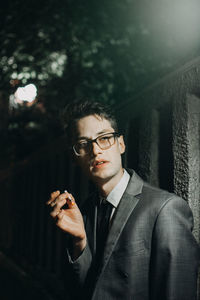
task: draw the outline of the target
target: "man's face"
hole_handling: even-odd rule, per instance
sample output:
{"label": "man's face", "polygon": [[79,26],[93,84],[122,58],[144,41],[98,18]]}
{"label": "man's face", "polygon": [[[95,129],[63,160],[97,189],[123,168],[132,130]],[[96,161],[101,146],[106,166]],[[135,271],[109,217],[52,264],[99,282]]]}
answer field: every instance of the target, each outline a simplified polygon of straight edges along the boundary
{"label": "man's face", "polygon": [[[123,171],[121,159],[121,155],[125,150],[125,146],[124,141],[122,136],[115,138],[115,143],[109,148],[103,151],[94,141],[92,144],[91,151],[83,156],[77,156],[76,159],[77,162],[88,176],[95,182],[101,184],[108,182],[110,180],[112,180],[114,185],[119,181],[123,174]],[[94,115],[90,115],[81,119],[77,123],[77,137],[76,141],[92,140],[103,134],[115,132],[108,120],[102,119],[98,116]]]}

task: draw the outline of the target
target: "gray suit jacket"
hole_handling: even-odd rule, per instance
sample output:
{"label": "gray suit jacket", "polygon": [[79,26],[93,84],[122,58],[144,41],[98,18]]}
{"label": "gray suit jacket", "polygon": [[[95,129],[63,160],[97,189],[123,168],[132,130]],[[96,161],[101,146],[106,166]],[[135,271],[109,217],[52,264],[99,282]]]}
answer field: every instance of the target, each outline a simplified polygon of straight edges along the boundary
{"label": "gray suit jacket", "polygon": [[[183,200],[175,195],[151,186],[143,181],[136,173],[131,170],[127,170],[131,175],[130,181],[121,200],[113,218],[104,252],[103,260],[98,271],[95,266],[96,236],[96,224],[97,210],[95,202],[91,198],[86,201],[82,211],[84,218],[88,241],[85,249],[79,258],[74,262],[70,263],[74,277],[73,276],[74,288],[78,294],[77,299],[110,300],[115,300],[119,299],[128,300],[196,300],[197,280],[197,271],[200,258],[200,250],[191,232],[193,224],[193,219],[191,211],[187,203]],[[79,284],[75,288],[75,283]]]}

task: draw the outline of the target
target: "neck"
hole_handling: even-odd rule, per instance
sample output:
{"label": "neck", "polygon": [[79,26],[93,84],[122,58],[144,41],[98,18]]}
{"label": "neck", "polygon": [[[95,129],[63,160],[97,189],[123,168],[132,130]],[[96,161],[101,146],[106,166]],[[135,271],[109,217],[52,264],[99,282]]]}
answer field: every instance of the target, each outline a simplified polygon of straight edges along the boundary
{"label": "neck", "polygon": [[121,179],[123,175],[124,171],[123,168],[120,173],[117,176],[110,178],[109,179],[96,182],[96,184],[98,188],[99,192],[103,197],[107,197],[109,194],[119,182]]}

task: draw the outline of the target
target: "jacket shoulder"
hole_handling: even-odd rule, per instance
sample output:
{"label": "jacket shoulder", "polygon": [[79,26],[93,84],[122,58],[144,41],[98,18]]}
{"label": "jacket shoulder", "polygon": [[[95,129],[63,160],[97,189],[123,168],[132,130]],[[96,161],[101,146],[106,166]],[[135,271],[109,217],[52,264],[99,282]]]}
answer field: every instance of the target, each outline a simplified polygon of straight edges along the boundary
{"label": "jacket shoulder", "polygon": [[141,197],[145,200],[150,201],[152,206],[157,206],[157,208],[163,209],[165,206],[170,207],[170,206],[173,207],[180,206],[184,207],[188,210],[190,210],[189,206],[186,200],[185,200],[179,196],[174,193],[168,191],[151,185],[148,183],[144,182],[142,193]]}
{"label": "jacket shoulder", "polygon": [[[180,201],[184,201],[183,199],[178,196],[174,193],[168,191],[152,185],[149,183],[143,180],[136,172],[131,169],[126,170],[128,171],[131,177],[131,179],[128,186],[127,191],[130,194],[135,194],[138,198],[143,199],[147,199],[156,202],[161,203],[159,204],[164,203],[171,199],[179,199]],[[136,189],[135,185],[137,188],[138,195],[136,195]]]}

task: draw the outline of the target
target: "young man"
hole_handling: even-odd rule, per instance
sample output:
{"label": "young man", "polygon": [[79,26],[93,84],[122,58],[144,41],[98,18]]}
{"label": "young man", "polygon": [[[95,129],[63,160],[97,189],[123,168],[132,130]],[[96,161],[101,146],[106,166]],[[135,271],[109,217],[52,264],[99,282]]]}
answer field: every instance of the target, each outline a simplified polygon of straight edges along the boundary
{"label": "young man", "polygon": [[[121,156],[125,150],[123,136],[118,133],[116,121],[109,109],[101,104],[85,101],[69,107],[65,115],[65,120],[68,124],[67,131],[75,161],[95,184],[97,191],[85,202],[83,207],[80,211],[72,195],[67,192],[61,193],[57,191],[53,192],[47,204],[52,206],[51,216],[55,219],[56,225],[70,236],[70,243],[68,247],[68,262],[70,266],[72,282],[77,299],[110,300],[122,299],[126,300],[196,300],[197,274],[199,258],[199,249],[191,232],[193,221],[191,210],[185,201],[175,195],[151,186],[145,182],[131,169],[125,170],[122,166]],[[109,203],[110,214],[108,218],[107,229],[105,225],[108,212],[103,212],[103,223],[98,219],[104,203]],[[67,209],[62,208],[65,204],[69,205]]]}

